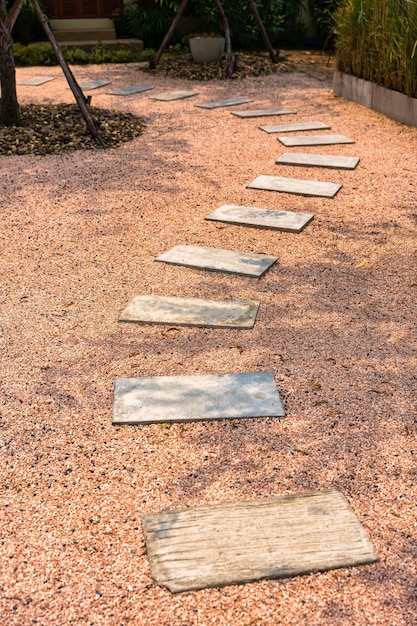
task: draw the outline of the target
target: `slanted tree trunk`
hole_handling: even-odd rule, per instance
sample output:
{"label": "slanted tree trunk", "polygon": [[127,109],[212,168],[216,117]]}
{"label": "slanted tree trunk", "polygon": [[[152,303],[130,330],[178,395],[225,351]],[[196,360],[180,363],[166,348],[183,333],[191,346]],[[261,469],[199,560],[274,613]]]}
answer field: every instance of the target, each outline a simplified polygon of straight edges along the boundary
{"label": "slanted tree trunk", "polygon": [[17,100],[15,67],[12,46],[13,42],[11,32],[17,17],[23,4],[23,0],[15,0],[11,9],[7,12],[5,0],[0,0],[0,85],[1,89],[0,112],[0,124],[9,126],[14,125],[20,125],[21,121],[19,105]]}

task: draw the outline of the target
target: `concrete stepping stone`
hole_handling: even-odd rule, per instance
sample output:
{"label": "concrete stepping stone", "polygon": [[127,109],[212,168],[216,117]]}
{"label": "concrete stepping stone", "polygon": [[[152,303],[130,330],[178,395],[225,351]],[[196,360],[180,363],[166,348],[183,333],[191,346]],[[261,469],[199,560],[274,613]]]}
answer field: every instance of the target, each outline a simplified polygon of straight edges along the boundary
{"label": "concrete stepping stone", "polygon": [[179,91],[175,91],[157,95],[155,96],[150,96],[150,98],[154,100],[165,101],[172,101],[180,99],[184,99],[198,95],[199,92],[182,90],[183,91],[177,90]]}
{"label": "concrete stepping stone", "polygon": [[237,328],[248,329],[253,327],[259,306],[259,302],[239,300],[219,300],[173,297],[149,295],[134,297],[130,302],[119,318],[119,322],[134,322],[144,324],[167,324],[181,326],[196,326],[226,328]]}
{"label": "concrete stepping stone", "polygon": [[277,257],[251,253],[245,253],[222,249],[189,245],[178,245],[156,258],[157,261],[195,268],[239,274],[258,277],[262,276],[267,270],[272,265],[277,261]]}
{"label": "concrete stepping stone", "polygon": [[19,85],[40,86],[41,85],[51,81],[55,80],[56,77],[44,76],[35,76],[22,81],[15,83]]}
{"label": "concrete stepping stone", "polygon": [[332,168],[337,169],[346,169],[351,170],[355,169],[360,160],[360,157],[338,156],[319,154],[303,153],[285,152],[276,160],[276,164],[299,166]]}
{"label": "concrete stepping stone", "polygon": [[272,210],[254,207],[231,205],[222,205],[205,218],[206,220],[219,221],[237,225],[278,230],[281,231],[299,233],[313,220],[314,216],[310,214]]}
{"label": "concrete stepping stone", "polygon": [[271,116],[283,115],[296,114],[296,112],[284,109],[279,109],[269,108],[271,109],[248,110],[232,111],[231,114],[237,116],[241,118],[253,118]]}
{"label": "concrete stepping stone", "polygon": [[230,98],[232,99],[227,99],[198,104],[194,106],[207,109],[216,109],[214,108],[233,106],[250,102],[252,102],[252,99],[239,98]]}
{"label": "concrete stepping stone", "polygon": [[110,81],[89,80],[79,84],[79,86],[83,91],[92,90],[108,85],[111,81]]}
{"label": "concrete stepping stone", "polygon": [[316,196],[332,198],[335,196],[342,186],[341,184],[324,182],[311,180],[305,180],[281,177],[260,175],[247,185],[248,188],[281,192],[306,196]]}
{"label": "concrete stepping stone", "polygon": [[351,144],[355,143],[353,140],[342,134],[330,134],[324,135],[312,135],[300,136],[280,137],[276,138],[286,147],[309,146],[329,145],[342,144]]}
{"label": "concrete stepping stone", "polygon": [[156,583],[174,593],[235,584],[242,584],[264,579],[284,578],[339,568],[363,565],[378,562],[378,556],[366,532],[343,494],[335,489],[245,501],[196,506],[185,509],[146,514],[141,520],[152,577]]}
{"label": "concrete stepping stone", "polygon": [[113,424],[146,424],[170,422],[185,422],[211,420],[283,416],[284,412],[272,373],[264,372],[254,372],[252,373],[238,373],[190,376],[170,376],[139,378],[124,378],[116,380],[114,396]]}
{"label": "concrete stepping stone", "polygon": [[150,86],[140,85],[132,85],[131,86],[127,86],[105,92],[110,95],[128,96],[154,89]]}
{"label": "concrete stepping stone", "polygon": [[300,131],[323,130],[332,128],[327,124],[320,122],[301,122],[297,123],[285,124],[263,125],[258,127],[268,133],[289,132]]}

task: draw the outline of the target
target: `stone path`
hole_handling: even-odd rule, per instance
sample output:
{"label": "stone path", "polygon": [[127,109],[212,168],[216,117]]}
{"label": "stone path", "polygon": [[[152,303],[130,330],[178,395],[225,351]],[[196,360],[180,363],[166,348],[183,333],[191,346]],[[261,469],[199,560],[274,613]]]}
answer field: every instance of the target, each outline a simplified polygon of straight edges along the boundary
{"label": "stone path", "polygon": [[111,95],[115,95],[126,96],[132,95],[154,89],[152,86],[138,85],[133,85],[111,90],[107,91],[106,93]]}
{"label": "stone path", "polygon": [[296,113],[290,110],[282,109],[276,109],[272,108],[270,109],[243,110],[237,111],[231,111],[231,114],[237,116],[241,118],[252,118],[272,116],[285,115],[292,115]]}
{"label": "stone path", "polygon": [[317,135],[301,136],[279,137],[277,138],[281,143],[287,147],[310,146],[332,145],[339,144],[353,144],[354,141],[342,134],[329,134],[327,135]]}
{"label": "stone path", "polygon": [[299,233],[313,220],[314,216],[310,214],[265,209],[254,207],[231,205],[223,205],[204,218],[207,220],[219,221],[237,225],[279,230],[278,231]]}
{"label": "stone path", "polygon": [[166,587],[172,592],[182,592],[205,588],[250,582],[266,578],[281,578],[342,567],[355,566],[376,562],[378,558],[366,533],[343,494],[338,489],[247,501],[211,505],[144,515],[142,523],[152,576],[159,585]]}
{"label": "stone path", "polygon": [[288,193],[292,194],[308,196],[315,196],[333,198],[343,185],[336,183],[332,183],[310,180],[304,180],[289,178],[274,176],[270,176],[260,175],[247,185],[248,188]]}
{"label": "stone path", "polygon": [[220,374],[193,376],[167,376],[144,378],[132,378],[118,379],[115,384],[115,396],[113,414],[113,424],[142,424],[247,418],[284,416],[284,412],[272,373],[264,372],[248,372],[250,373]]}
{"label": "stone path", "polygon": [[285,152],[276,160],[276,164],[309,167],[318,167],[340,169],[355,169],[360,160],[359,157],[355,157],[339,156],[318,154],[304,153],[297,153]]}
{"label": "stone path", "polygon": [[132,322],[146,324],[164,324],[182,326],[196,326],[226,328],[253,328],[259,306],[259,302],[239,300],[218,300],[189,298],[169,297],[150,295],[134,297],[125,309],[119,318],[119,322]]}
{"label": "stone path", "polygon": [[274,133],[283,132],[295,132],[299,131],[322,130],[327,130],[331,128],[330,126],[321,122],[301,122],[297,123],[285,124],[263,125],[259,126],[260,129],[270,134]]}
{"label": "stone path", "polygon": [[278,257],[251,253],[244,253],[221,249],[187,245],[178,245],[157,257],[156,261],[196,268],[214,271],[239,274],[248,276],[261,277],[277,260]]}
{"label": "stone path", "polygon": [[175,91],[157,95],[149,97],[154,100],[166,101],[170,101],[192,97],[198,95],[198,92],[192,91],[188,91],[182,90],[184,91]]}
{"label": "stone path", "polygon": [[[375,562],[378,558],[370,541],[344,496],[338,491],[332,490],[235,503],[227,503],[145,515],[142,523],[152,575],[156,582],[174,592],[188,591],[207,587],[243,583],[266,578],[276,578]],[[113,424],[145,424],[285,416],[272,372],[247,372],[196,376],[171,376],[116,379],[114,393]],[[149,295],[141,295],[133,298],[119,318],[120,322],[185,325],[250,329],[254,325],[259,302],[235,300],[224,301]],[[156,261],[197,268],[260,277],[278,258],[273,256],[183,244],[174,247],[157,257]],[[240,225],[299,233],[313,220],[314,215],[225,204],[204,219]],[[333,199],[341,188],[342,184],[274,176],[260,175],[247,186],[252,189],[267,190]],[[350,169],[357,167],[359,158],[305,153],[284,153],[275,164]],[[329,135],[278,137],[279,142],[292,146],[355,143],[345,135]],[[327,129],[331,127],[321,122],[303,122],[296,124],[259,126],[268,133]],[[243,119],[264,116],[294,114],[284,109],[254,109],[233,113]],[[251,101],[242,97],[194,105],[206,109],[238,105]],[[193,92],[179,91],[155,96],[150,99],[167,101],[197,95]]]}

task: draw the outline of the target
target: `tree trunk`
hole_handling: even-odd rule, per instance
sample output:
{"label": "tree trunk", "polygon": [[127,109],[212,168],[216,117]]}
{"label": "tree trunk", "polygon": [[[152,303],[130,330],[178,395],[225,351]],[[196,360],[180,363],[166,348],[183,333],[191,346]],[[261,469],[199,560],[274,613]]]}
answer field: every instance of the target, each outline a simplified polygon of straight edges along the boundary
{"label": "tree trunk", "polygon": [[15,67],[13,53],[11,31],[8,27],[9,25],[8,20],[4,19],[0,14],[0,83],[1,89],[0,112],[0,124],[8,126],[15,125],[20,125],[21,121],[19,105],[17,100]]}

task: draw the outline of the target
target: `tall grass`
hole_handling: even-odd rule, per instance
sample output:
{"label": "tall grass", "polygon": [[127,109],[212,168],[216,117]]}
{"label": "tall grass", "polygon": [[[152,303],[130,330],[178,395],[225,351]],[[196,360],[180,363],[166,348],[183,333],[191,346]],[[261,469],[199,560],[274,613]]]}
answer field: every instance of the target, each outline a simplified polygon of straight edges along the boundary
{"label": "tall grass", "polygon": [[337,42],[337,66],[340,71],[362,78],[413,97],[417,97],[417,1],[401,0],[344,0],[336,15]]}

